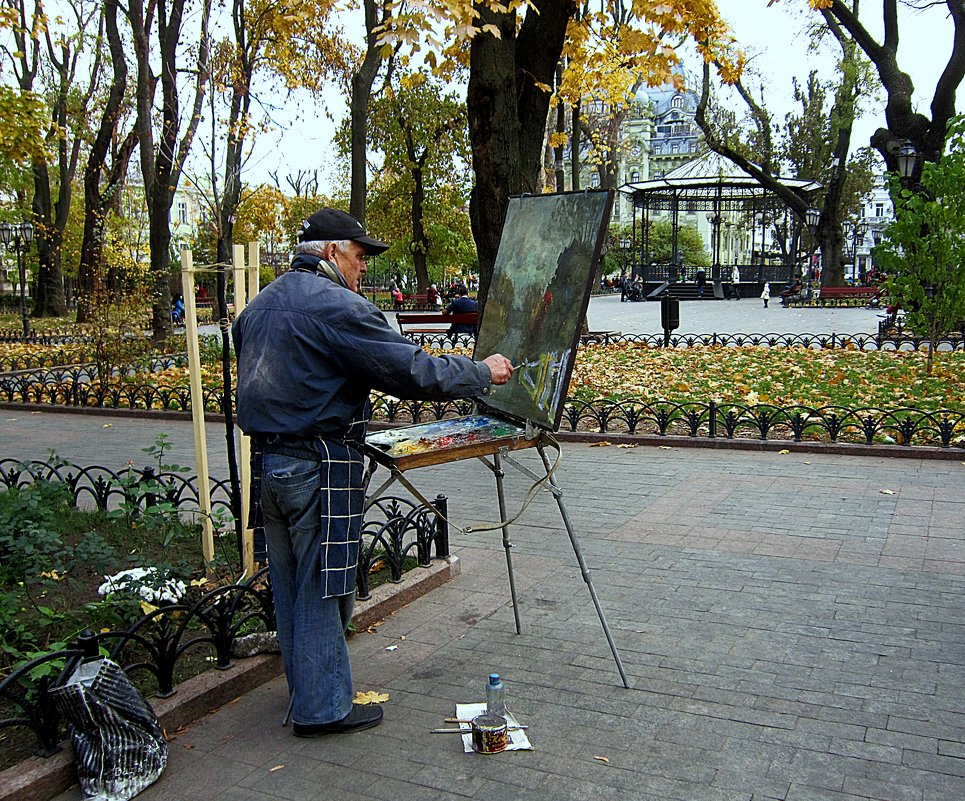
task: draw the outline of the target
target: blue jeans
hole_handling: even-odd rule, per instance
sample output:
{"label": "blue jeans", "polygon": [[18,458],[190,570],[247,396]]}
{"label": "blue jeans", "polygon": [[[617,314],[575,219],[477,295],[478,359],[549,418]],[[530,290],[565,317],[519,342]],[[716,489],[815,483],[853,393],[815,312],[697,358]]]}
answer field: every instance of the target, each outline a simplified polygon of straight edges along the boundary
{"label": "blue jeans", "polygon": [[266,452],[263,472],[262,499],[278,636],[290,693],[293,700],[292,721],[302,724],[321,724],[343,719],[352,709],[353,685],[345,632],[354,608],[354,593],[326,598],[320,560],[322,501],[321,485],[323,464],[317,461]]}

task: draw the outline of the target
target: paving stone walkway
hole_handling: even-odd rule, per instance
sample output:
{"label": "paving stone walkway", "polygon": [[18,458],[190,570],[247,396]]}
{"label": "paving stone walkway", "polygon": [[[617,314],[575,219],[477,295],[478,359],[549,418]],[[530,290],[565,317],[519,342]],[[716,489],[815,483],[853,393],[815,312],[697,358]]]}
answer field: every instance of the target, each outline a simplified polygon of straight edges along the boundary
{"label": "paving stone walkway", "polygon": [[[357,688],[388,692],[383,726],[352,735],[300,740],[280,725],[287,701],[283,680],[272,681],[173,736],[170,765],[158,783],[138,797],[146,801],[267,801],[271,800],[422,801],[462,798],[489,801],[765,801],[961,801],[965,796],[965,471],[959,461],[566,444],[559,475],[566,503],[633,687],[623,688],[551,496],[542,492],[511,531],[523,633],[517,636],[498,533],[451,534],[463,574],[350,642]],[[125,464],[154,439],[155,422],[0,411],[0,456],[43,458],[51,442],[67,460]],[[485,756],[462,753],[459,737],[429,734],[462,702],[481,700],[486,675],[493,670],[505,676],[509,709],[529,728],[534,751]],[[418,470],[409,474],[426,494],[447,493],[455,521],[476,525],[496,518],[492,476],[477,460]],[[192,465],[186,423],[160,425],[175,443],[174,456]],[[528,481],[509,470],[510,509],[519,504]],[[535,467],[535,453],[522,452],[518,458]],[[76,788],[58,801],[80,799]]]}

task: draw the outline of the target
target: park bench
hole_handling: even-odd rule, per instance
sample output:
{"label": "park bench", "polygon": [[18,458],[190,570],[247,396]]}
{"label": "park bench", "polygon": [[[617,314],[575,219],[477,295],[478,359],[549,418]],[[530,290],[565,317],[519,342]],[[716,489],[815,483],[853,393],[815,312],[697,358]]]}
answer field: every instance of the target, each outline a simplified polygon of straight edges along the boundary
{"label": "park bench", "polygon": [[469,324],[477,327],[479,320],[479,312],[474,312],[451,314],[444,314],[440,312],[397,312],[396,319],[401,334],[407,335],[447,334],[450,326],[454,324]]}
{"label": "park bench", "polygon": [[876,298],[880,298],[883,293],[882,288],[877,286],[843,286],[839,287],[827,286],[822,286],[818,298],[820,302],[839,300],[847,300],[854,299],[871,300]]}

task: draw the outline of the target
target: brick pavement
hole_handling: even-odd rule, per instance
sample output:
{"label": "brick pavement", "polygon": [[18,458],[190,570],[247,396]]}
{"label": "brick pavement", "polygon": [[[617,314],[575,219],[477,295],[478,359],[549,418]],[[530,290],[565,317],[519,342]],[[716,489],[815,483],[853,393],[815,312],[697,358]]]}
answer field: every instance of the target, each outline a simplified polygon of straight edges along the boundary
{"label": "brick pavement", "polygon": [[[542,494],[512,530],[523,633],[516,636],[499,538],[494,532],[452,536],[463,574],[351,641],[357,687],[390,693],[383,726],[354,735],[302,741],[279,726],[286,702],[283,680],[272,681],[175,735],[168,770],[140,799],[413,801],[447,799],[781,801],[955,801],[965,797],[965,509],[961,462],[567,444],[559,475],[566,501],[633,687],[623,688],[550,496]],[[0,456],[43,457],[51,441],[64,458],[81,460],[74,454],[120,455],[153,442],[153,423],[0,411]],[[428,734],[458,702],[479,700],[487,672],[496,670],[507,680],[508,706],[529,728],[535,750],[490,756],[462,755],[458,738]],[[411,474],[427,493],[448,492],[455,520],[476,523],[495,517],[492,477],[478,462],[460,462]],[[190,465],[180,423],[162,427]],[[509,472],[510,508],[519,501],[526,482]],[[79,799],[76,789],[59,801]]]}

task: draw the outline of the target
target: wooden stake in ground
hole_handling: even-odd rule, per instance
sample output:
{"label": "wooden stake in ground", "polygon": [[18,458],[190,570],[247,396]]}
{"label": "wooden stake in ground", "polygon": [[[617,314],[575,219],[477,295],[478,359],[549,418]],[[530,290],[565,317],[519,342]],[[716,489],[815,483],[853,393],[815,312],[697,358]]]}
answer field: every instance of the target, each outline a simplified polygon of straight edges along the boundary
{"label": "wooden stake in ground", "polygon": [[184,301],[191,404],[200,512],[202,516],[202,545],[204,562],[210,566],[214,558],[213,524],[211,510],[210,482],[206,444],[203,392],[200,365],[200,354],[192,252],[186,249],[181,251],[182,269],[182,289]]}

